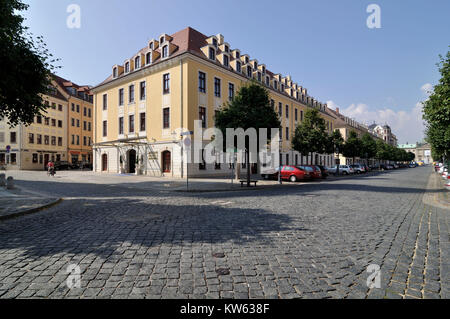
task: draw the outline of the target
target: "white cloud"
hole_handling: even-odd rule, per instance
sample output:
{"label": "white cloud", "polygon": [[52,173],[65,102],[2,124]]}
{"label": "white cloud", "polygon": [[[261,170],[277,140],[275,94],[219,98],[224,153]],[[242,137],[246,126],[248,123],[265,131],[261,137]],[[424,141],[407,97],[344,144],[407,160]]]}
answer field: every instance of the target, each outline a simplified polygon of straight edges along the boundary
{"label": "white cloud", "polygon": [[429,83],[425,83],[421,88],[422,91],[427,97],[431,95],[433,91],[433,85]]}
{"label": "white cloud", "polygon": [[424,137],[424,126],[422,118],[422,111],[423,105],[419,102],[411,109],[395,111],[389,108],[379,109],[372,109],[364,103],[352,104],[346,108],[339,107],[338,105],[332,101],[327,101],[328,106],[333,109],[339,108],[341,113],[350,118],[354,118],[359,122],[369,125],[374,122],[381,125],[388,124],[392,129],[393,133],[397,136],[399,143],[414,143],[418,141],[422,141]]}

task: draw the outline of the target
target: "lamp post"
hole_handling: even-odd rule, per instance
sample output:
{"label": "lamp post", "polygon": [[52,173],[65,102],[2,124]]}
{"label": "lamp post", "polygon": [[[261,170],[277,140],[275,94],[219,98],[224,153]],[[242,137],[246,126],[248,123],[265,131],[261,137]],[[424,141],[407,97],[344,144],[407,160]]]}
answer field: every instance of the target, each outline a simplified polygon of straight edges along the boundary
{"label": "lamp post", "polygon": [[282,140],[283,139],[279,138],[279,160],[278,175],[278,180],[279,184],[282,184],[281,174],[282,168],[282,153],[281,155],[282,147]]}
{"label": "lamp post", "polygon": [[338,146],[336,146],[337,160],[336,167],[337,167],[336,171],[336,175],[340,176],[339,175],[339,166],[340,162],[339,157],[339,153],[340,151]]}

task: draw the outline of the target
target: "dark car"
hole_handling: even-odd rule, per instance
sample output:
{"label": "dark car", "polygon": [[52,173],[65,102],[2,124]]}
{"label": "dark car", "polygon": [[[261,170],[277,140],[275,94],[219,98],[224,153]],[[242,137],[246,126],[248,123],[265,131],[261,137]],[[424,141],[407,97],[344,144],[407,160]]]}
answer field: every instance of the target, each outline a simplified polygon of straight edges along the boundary
{"label": "dark car", "polygon": [[322,178],[325,179],[328,175],[329,177],[328,167],[323,165],[317,165],[320,169],[321,170]]}
{"label": "dark car", "polygon": [[79,168],[81,169],[92,170],[93,168],[93,167],[92,163],[86,162],[82,162],[80,163],[79,164]]}
{"label": "dark car", "polygon": [[321,179],[322,177],[321,169],[318,166],[314,165],[305,165],[305,167],[309,167],[312,168],[313,172],[311,173],[310,174],[313,179]]}
{"label": "dark car", "polygon": [[68,170],[72,168],[70,163],[66,161],[56,161],[54,165],[55,170]]}

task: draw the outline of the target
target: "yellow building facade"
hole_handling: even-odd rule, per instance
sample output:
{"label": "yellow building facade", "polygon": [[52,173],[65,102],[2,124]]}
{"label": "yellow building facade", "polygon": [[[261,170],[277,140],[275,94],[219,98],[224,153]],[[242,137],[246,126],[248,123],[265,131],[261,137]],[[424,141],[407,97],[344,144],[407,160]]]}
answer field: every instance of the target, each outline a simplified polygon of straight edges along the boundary
{"label": "yellow building facade", "polygon": [[[325,120],[329,132],[333,131],[335,118],[327,112],[327,106],[308,95],[307,90],[293,81],[290,76],[275,74],[267,69],[265,65],[231,47],[220,34],[216,36],[206,36],[191,28],[187,28],[172,35],[163,34],[151,41],[134,56],[120,64],[113,66],[111,75],[102,83],[92,89],[94,96],[94,170],[99,172],[124,173],[139,173],[157,176],[206,176],[229,175],[232,167],[227,164],[191,164],[187,165],[180,136],[181,132],[194,131],[194,120],[200,120],[203,128],[213,127],[215,112],[221,109],[236,93],[243,84],[251,80],[257,81],[268,89],[273,108],[279,115],[282,125],[281,133],[282,143],[282,164],[301,164],[302,156],[291,149],[291,139],[297,123],[301,122],[307,108],[316,108]],[[333,155],[323,154],[313,154],[313,160],[318,164],[330,165],[334,162]],[[260,169],[253,164],[252,169],[254,174]]]}

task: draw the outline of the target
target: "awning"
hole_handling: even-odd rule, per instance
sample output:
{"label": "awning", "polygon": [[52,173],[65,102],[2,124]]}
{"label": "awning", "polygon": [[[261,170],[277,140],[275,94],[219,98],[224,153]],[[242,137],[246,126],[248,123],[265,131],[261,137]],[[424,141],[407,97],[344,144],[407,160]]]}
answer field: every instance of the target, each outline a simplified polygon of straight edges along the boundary
{"label": "awning", "polygon": [[93,144],[93,147],[110,146],[114,147],[126,145],[149,145],[149,143],[145,137],[137,137],[133,138],[121,139],[112,141],[97,143]]}

